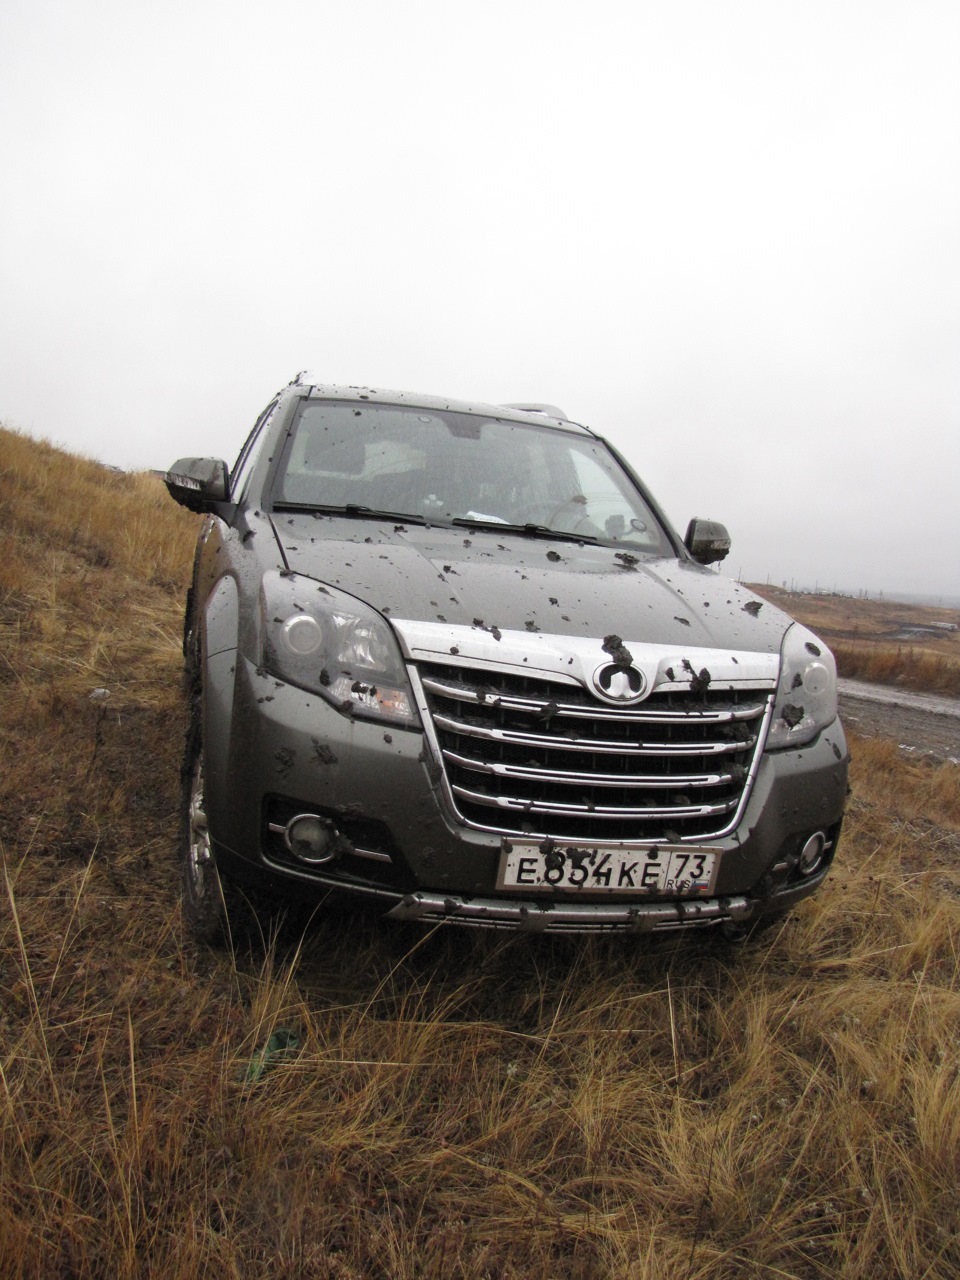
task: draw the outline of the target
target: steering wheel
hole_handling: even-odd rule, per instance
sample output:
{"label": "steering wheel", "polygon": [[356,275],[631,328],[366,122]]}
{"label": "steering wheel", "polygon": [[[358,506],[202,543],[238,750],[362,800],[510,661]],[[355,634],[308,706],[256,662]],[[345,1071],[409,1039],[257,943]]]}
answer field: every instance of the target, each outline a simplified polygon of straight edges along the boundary
{"label": "steering wheel", "polygon": [[[548,529],[554,529],[558,527],[555,522],[566,509],[572,506],[585,506],[587,502],[587,496],[578,493],[550,508],[544,516],[540,517],[536,513],[547,509],[547,503],[537,504],[528,511],[525,518],[527,522],[539,524]],[[569,525],[565,524],[562,531],[569,533],[575,533],[585,525],[593,525],[592,521],[584,510]]]}
{"label": "steering wheel", "polygon": [[[577,505],[585,509],[587,502],[587,497],[581,493],[577,493],[558,505],[550,514],[545,523],[548,528],[555,528],[554,521],[569,507]],[[591,523],[585,511],[580,512],[569,531],[574,533],[582,524]]]}

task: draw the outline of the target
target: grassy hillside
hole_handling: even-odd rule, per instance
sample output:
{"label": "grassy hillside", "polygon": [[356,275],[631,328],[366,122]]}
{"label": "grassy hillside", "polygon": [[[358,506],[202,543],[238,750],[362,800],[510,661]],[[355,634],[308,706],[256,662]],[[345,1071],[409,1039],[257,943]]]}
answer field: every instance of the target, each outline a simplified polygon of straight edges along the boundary
{"label": "grassy hillside", "polygon": [[960,1273],[960,991],[960,788],[957,767],[904,764],[891,743],[855,743],[854,795],[837,867],[825,890],[773,935],[733,953],[709,939],[538,939],[381,925],[363,915],[293,919],[276,935],[233,956],[196,947],[183,933],[177,898],[175,833],[181,738],[179,619],[197,521],[170,503],[157,480],[120,475],[4,430],[0,435],[0,726],[4,764],[0,784],[0,1272],[5,1277],[581,1277],[947,1277]]}

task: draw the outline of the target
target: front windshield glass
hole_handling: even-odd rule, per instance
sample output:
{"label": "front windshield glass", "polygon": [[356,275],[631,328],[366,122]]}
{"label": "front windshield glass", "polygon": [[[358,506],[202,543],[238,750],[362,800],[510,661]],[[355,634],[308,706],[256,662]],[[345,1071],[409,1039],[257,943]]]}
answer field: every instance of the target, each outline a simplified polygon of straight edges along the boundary
{"label": "front windshield glass", "polygon": [[673,550],[651,510],[603,443],[589,436],[532,424],[405,406],[305,400],[285,446],[273,491],[275,505],[332,508],[366,508],[439,524],[457,521],[480,525],[540,526],[559,534],[627,546],[646,553],[669,556]]}

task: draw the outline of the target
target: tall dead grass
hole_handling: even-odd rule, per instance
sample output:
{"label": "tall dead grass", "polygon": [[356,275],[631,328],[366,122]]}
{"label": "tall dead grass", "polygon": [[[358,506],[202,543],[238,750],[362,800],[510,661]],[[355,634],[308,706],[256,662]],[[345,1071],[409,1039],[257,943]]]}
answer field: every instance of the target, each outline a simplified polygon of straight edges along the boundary
{"label": "tall dead grass", "polygon": [[[165,501],[156,481],[124,479],[18,438],[15,467],[2,437],[0,523],[15,552],[3,592],[4,777],[0,778],[0,1271],[4,1277],[554,1277],[709,1278],[955,1276],[960,1270],[960,991],[960,805],[957,767],[902,762],[891,743],[854,741],[853,798],[835,869],[824,890],[771,935],[735,952],[708,938],[635,940],[516,937],[383,925],[367,916],[298,911],[263,941],[229,955],[198,948],[183,934],[176,895],[176,782],[181,735],[179,615],[196,521]],[[134,518],[126,503],[139,484],[169,551],[148,570],[112,522]],[[99,511],[86,513],[66,493],[75,481]],[[270,1053],[278,1029],[296,1037],[296,1045]],[[64,499],[73,519],[43,511]]]}
{"label": "tall dead grass", "polygon": [[841,676],[879,683],[896,684],[909,689],[943,694],[956,697],[960,696],[960,664],[955,657],[910,646],[872,644],[866,641],[856,644],[831,641],[831,648],[836,658],[838,671]]}

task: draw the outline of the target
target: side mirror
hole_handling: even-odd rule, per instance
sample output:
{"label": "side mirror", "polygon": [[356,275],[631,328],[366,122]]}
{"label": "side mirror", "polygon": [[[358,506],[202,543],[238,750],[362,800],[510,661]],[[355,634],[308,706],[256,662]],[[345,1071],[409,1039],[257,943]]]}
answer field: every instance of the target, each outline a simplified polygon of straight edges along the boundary
{"label": "side mirror", "polygon": [[690,522],[683,543],[693,559],[701,564],[706,565],[723,560],[729,552],[731,545],[731,540],[725,526],[718,522],[694,517]]}
{"label": "side mirror", "polygon": [[224,461],[211,458],[184,458],[177,461],[164,476],[164,481],[172,498],[188,509],[198,513],[211,511],[215,506],[228,500],[228,470]]}

